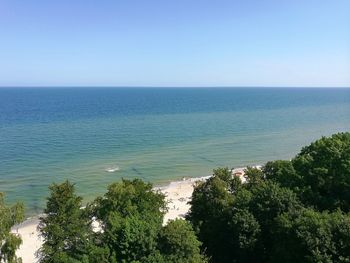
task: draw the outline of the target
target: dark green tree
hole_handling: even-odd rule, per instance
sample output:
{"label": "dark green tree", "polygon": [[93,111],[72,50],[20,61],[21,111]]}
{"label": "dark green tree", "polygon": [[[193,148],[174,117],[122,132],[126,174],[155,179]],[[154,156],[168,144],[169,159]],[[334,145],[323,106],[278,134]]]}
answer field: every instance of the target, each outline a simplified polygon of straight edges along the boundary
{"label": "dark green tree", "polygon": [[92,233],[90,223],[82,208],[82,197],[75,195],[75,185],[66,180],[63,184],[54,184],[49,187],[50,191],[50,195],[47,200],[47,204],[45,210],[44,209],[45,216],[40,218],[39,230],[44,240],[42,247],[39,252],[40,262],[80,262],[88,260],[89,241],[91,238]]}
{"label": "dark green tree", "polygon": [[21,223],[24,219],[24,207],[22,203],[17,203],[13,206],[10,207],[5,204],[4,198],[4,194],[0,192],[0,262],[17,263],[21,262],[21,259],[16,257],[16,250],[18,249],[22,242],[21,238],[18,235],[11,233],[11,228],[15,225]]}
{"label": "dark green tree", "polygon": [[318,212],[311,209],[304,209],[296,212],[281,214],[276,220],[275,228],[273,238],[275,239],[274,248],[271,254],[272,262],[279,262],[279,258],[283,258],[284,262],[288,263],[297,262],[350,262],[350,216],[338,211],[332,213],[324,212]]}
{"label": "dark green tree", "polygon": [[226,234],[228,247],[227,253],[228,253],[229,262],[255,262],[259,256],[256,252],[258,241],[260,237],[261,230],[259,224],[253,215],[246,209],[232,208],[232,216],[228,219],[227,223],[228,225]]}
{"label": "dark green tree", "polygon": [[321,210],[335,210],[339,208],[346,212],[350,212],[350,133],[339,133],[328,137],[324,137],[303,148],[299,154],[292,160],[293,166],[295,170],[302,178],[302,193],[301,197],[304,203],[314,206]]}
{"label": "dark green tree", "polygon": [[212,262],[255,262],[267,260],[273,245],[273,241],[271,235],[271,231],[275,218],[281,214],[293,210],[300,209],[301,205],[293,191],[282,187],[276,183],[265,179],[261,171],[255,168],[250,168],[248,171],[251,181],[246,184],[240,184],[236,191],[231,191],[230,186],[235,178],[225,181],[214,175],[212,178],[196,186],[192,196],[191,204],[191,208],[187,218],[192,222],[198,235],[200,241],[203,242],[203,249],[208,255]]}
{"label": "dark green tree", "polygon": [[295,170],[291,161],[282,160],[278,160],[276,161],[270,161],[265,164],[262,170],[265,175],[266,179],[279,183],[282,187],[286,187],[292,189],[296,192],[298,192],[301,184],[301,177]]}
{"label": "dark green tree", "polygon": [[268,181],[255,186],[251,190],[251,198],[247,206],[247,207],[250,212],[258,222],[261,230],[259,244],[255,251],[259,256],[260,260],[264,261],[269,258],[274,241],[272,238],[272,230],[274,226],[276,217],[285,212],[298,210],[302,207],[295,194],[291,189],[280,187],[278,184]]}
{"label": "dark green tree", "polygon": [[198,241],[190,223],[184,220],[176,219],[178,220],[171,221],[165,226],[162,229],[159,236],[158,246],[161,253],[165,262],[182,263],[203,263],[207,260],[201,255],[200,251],[200,247],[201,243]]}
{"label": "dark green tree", "polygon": [[229,183],[230,182],[232,178],[232,174],[228,167],[224,167],[226,168],[217,168],[213,170],[213,176],[214,176],[227,183]]}
{"label": "dark green tree", "polygon": [[227,243],[227,227],[228,208],[232,206],[233,202],[233,197],[228,190],[229,190],[229,182],[223,181],[218,177],[214,176],[205,182],[200,183],[196,186],[192,195],[192,200],[190,201],[191,207],[187,217],[192,223],[200,241],[203,243],[203,250],[215,260],[220,258],[222,262],[226,262],[228,252]]}
{"label": "dark green tree", "polygon": [[126,180],[110,185],[107,192],[103,198],[98,198],[91,206],[94,215],[100,223],[102,228],[102,232],[96,234],[95,245],[105,249],[108,253],[107,258],[105,253],[99,254],[95,258],[99,256],[105,258],[99,262],[134,262],[159,263],[164,262],[185,263],[189,262],[198,263],[205,262],[205,258],[200,253],[200,244],[190,224],[182,220],[178,220],[172,221],[163,227],[163,219],[166,208],[165,196],[158,191],[154,191],[151,184],[135,179],[134,181]]}
{"label": "dark green tree", "polygon": [[261,169],[259,169],[255,167],[250,167],[248,166],[245,170],[244,178],[245,176],[247,187],[252,187],[261,183],[265,180],[265,176]]}
{"label": "dark green tree", "polygon": [[[163,227],[163,217],[166,210],[166,205],[164,195],[158,191],[154,191],[151,184],[136,179],[131,181],[126,180],[110,185],[106,194],[100,197],[83,209],[81,207],[81,198],[75,194],[74,185],[67,181],[60,185],[54,184],[50,187],[51,194],[48,200],[45,215],[40,220],[39,228],[44,239],[44,243],[39,252],[40,262],[54,262],[73,263],[77,262],[96,263],[131,262],[135,263],[188,262],[199,263],[206,262],[204,257],[200,253],[200,243],[197,239],[190,224],[184,221],[174,221]],[[99,230],[92,232],[92,219],[99,225]]]}
{"label": "dark green tree", "polygon": [[258,221],[260,225],[264,227],[269,228],[274,222],[275,217],[282,213],[292,210],[296,210],[301,208],[301,205],[297,198],[296,194],[291,190],[287,188],[281,187],[277,184],[271,181],[267,181],[251,189],[251,198],[248,207],[249,211],[253,214]]}
{"label": "dark green tree", "polygon": [[93,205],[96,207],[95,212],[97,217],[102,223],[102,227],[106,227],[105,223],[111,213],[117,212],[119,214],[123,217],[125,217],[138,214],[146,219],[152,218],[159,223],[162,224],[163,217],[166,210],[165,196],[159,191],[154,191],[152,184],[146,183],[139,179],[129,180],[124,179],[120,182],[111,184],[108,188],[107,193],[102,197],[96,199]]}
{"label": "dark green tree", "polygon": [[226,169],[216,169],[212,178],[196,186],[192,196],[191,207],[188,218],[192,223],[202,245],[202,250],[206,252],[212,262],[278,262],[282,260],[288,262],[349,262],[350,238],[349,215],[344,213],[350,212],[350,133],[339,133],[328,138],[324,137],[306,147],[291,161],[275,161],[269,162],[261,169],[248,167],[245,172],[246,183],[241,183],[236,177],[232,178]]}
{"label": "dark green tree", "polygon": [[152,189],[152,185],[137,179],[131,181],[126,180],[110,185],[107,192],[103,198],[97,198],[93,205],[96,217],[101,224],[102,230],[99,239],[101,240],[100,245],[108,248],[109,253],[108,258],[109,262],[115,261],[118,262],[143,262],[150,261],[150,259],[156,252],[158,235],[162,227],[163,217],[166,210],[166,205],[163,194]]}
{"label": "dark green tree", "polygon": [[242,189],[242,182],[240,178],[241,177],[235,176],[233,176],[231,180],[229,182],[229,191],[231,194],[235,194],[236,193],[240,190]]}

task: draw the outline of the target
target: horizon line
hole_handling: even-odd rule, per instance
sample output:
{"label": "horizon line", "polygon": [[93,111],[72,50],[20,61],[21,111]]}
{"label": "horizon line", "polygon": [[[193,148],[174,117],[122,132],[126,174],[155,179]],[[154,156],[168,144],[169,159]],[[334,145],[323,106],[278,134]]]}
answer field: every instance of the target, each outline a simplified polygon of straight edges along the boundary
{"label": "horizon line", "polygon": [[57,85],[23,85],[25,86],[19,85],[9,85],[7,86],[0,86],[0,89],[7,88],[146,88],[144,89],[151,88],[171,88],[175,89],[177,88],[181,89],[192,88],[274,88],[279,89],[288,88],[303,89],[301,88],[308,89],[328,89],[330,88],[349,89],[350,85],[348,86],[264,86],[229,86],[225,85],[221,86],[222,85],[214,86],[166,86],[154,85],[156,86],[148,85],[144,85],[138,86],[134,85],[130,86],[124,85],[126,86],[120,85],[100,85],[102,86],[96,85],[61,85],[63,86]]}

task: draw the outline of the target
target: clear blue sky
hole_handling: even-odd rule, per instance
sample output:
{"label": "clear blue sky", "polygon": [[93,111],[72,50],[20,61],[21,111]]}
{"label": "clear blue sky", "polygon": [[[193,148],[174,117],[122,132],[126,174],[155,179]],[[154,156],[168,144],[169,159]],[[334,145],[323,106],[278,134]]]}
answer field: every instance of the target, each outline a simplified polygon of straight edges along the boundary
{"label": "clear blue sky", "polygon": [[350,86],[350,0],[240,0],[148,0],[100,1],[78,0],[36,1],[0,0],[0,86],[141,86]]}

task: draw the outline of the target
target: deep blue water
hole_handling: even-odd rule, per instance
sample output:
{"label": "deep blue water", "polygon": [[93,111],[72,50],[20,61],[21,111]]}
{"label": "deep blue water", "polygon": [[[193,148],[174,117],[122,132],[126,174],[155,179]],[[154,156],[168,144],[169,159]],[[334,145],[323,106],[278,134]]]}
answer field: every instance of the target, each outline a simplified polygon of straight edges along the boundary
{"label": "deep blue water", "polygon": [[[189,88],[185,89],[157,88],[1,88],[0,92],[0,191],[6,192],[8,201],[24,200],[29,214],[39,213],[43,207],[48,185],[53,182],[60,182],[67,178],[77,183],[78,191],[87,201],[104,192],[108,184],[121,178],[130,178],[139,177],[157,184],[187,176],[202,176],[210,174],[212,169],[218,166],[235,167],[262,163],[275,159],[289,159],[297,153],[301,147],[322,136],[337,132],[350,130],[350,89],[324,89],[220,88]],[[119,165],[120,171],[108,174],[105,169]]]}

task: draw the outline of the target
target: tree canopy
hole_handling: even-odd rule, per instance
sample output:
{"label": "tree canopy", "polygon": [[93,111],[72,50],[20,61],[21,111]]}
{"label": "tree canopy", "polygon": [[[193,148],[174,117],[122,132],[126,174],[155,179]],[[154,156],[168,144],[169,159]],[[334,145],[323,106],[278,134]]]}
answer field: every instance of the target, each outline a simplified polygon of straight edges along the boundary
{"label": "tree canopy", "polygon": [[[97,198],[84,209],[81,204],[82,198],[75,194],[74,185],[67,181],[62,184],[53,184],[50,188],[50,194],[45,211],[45,216],[41,218],[40,230],[45,242],[40,251],[40,262],[46,262],[140,262],[157,263],[155,262],[199,263],[206,262],[206,258],[201,254],[199,242],[190,223],[183,220],[175,220],[163,226],[163,217],[166,210],[166,204],[164,195],[158,191],[153,190],[153,186],[138,179],[133,180],[124,180],[110,185],[105,195]],[[98,222],[98,230],[92,231],[91,221]]]}
{"label": "tree canopy", "polygon": [[306,204],[314,206],[321,210],[335,210],[339,208],[346,212],[350,212],[350,133],[339,133],[329,137],[324,137],[303,148],[299,154],[292,160],[293,167],[301,177],[301,198]]}
{"label": "tree canopy", "polygon": [[[196,184],[190,203],[190,210],[185,220],[177,219],[162,225],[167,205],[164,194],[154,189],[152,185],[139,179],[125,180],[111,184],[104,195],[99,197],[83,208],[81,197],[75,193],[75,185],[68,181],[51,185],[44,216],[40,218],[39,229],[45,242],[39,252],[40,262],[77,262],[160,263],[171,262],[175,263],[232,262],[350,262],[350,133],[341,133],[328,137],[324,137],[301,149],[300,153],[290,160],[279,160],[267,162],[262,168],[246,167],[244,184],[239,177],[233,176],[228,168],[218,168],[214,170],[212,178]],[[10,232],[12,227],[23,220],[23,205],[19,203],[11,207],[5,205],[3,194],[0,194],[0,262],[16,263],[21,261],[14,255],[22,240],[18,236]],[[99,227],[92,228],[92,222]]]}
{"label": "tree canopy", "polygon": [[82,209],[82,198],[75,193],[75,185],[66,180],[63,184],[54,184],[49,187],[50,195],[47,199],[47,204],[45,210],[44,209],[45,216],[40,218],[39,230],[44,240],[44,242],[39,252],[40,262],[82,262],[88,253],[88,242],[92,233],[91,229],[90,222],[84,213],[84,209]]}
{"label": "tree canopy", "polygon": [[5,204],[4,195],[3,193],[0,193],[0,262],[5,262],[14,263],[21,262],[21,259],[16,257],[16,250],[18,249],[22,242],[21,238],[18,235],[11,233],[11,228],[15,225],[21,223],[24,219],[24,207],[22,203],[17,203],[12,206],[8,206]]}
{"label": "tree canopy", "polygon": [[192,197],[191,208],[187,218],[193,225],[202,244],[202,251],[206,252],[211,262],[278,262],[282,260],[288,262],[350,262],[350,217],[348,213],[350,209],[350,133],[341,133],[328,137],[324,137],[303,148],[291,161],[281,160],[267,162],[261,169],[248,167],[245,172],[246,183],[240,183],[238,177],[228,176],[230,170],[221,168],[215,170],[212,178],[196,186]]}

